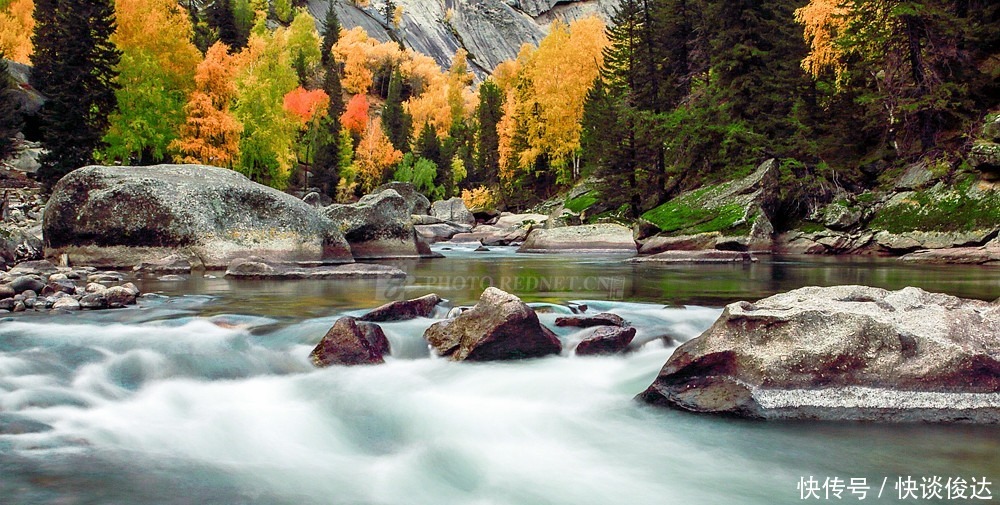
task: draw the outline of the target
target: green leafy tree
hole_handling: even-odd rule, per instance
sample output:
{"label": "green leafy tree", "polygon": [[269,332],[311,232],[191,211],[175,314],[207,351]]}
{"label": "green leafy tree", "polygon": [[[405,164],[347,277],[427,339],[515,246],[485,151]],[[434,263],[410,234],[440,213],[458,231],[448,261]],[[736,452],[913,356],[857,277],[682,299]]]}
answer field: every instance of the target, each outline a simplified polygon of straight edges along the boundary
{"label": "green leafy tree", "polygon": [[320,64],[321,55],[320,50],[321,41],[316,29],[316,22],[306,9],[298,9],[294,18],[288,30],[288,49],[291,53],[292,61],[298,76],[300,85],[307,87],[308,79]]}
{"label": "green leafy tree", "polygon": [[394,174],[394,180],[401,182],[411,182],[418,191],[432,198],[440,198],[440,188],[435,186],[434,181],[437,175],[437,167],[433,162],[422,157],[417,156],[412,153],[406,153],[397,168]]}
{"label": "green leafy tree", "polygon": [[115,109],[116,101],[114,80],[120,54],[110,40],[115,28],[113,5],[106,0],[39,0],[35,7],[36,30],[33,38],[34,54],[33,86],[48,98],[41,112],[42,145],[48,151],[42,158],[38,176],[49,187],[68,172],[93,162],[95,153],[103,146],[102,138],[109,125],[108,117]]}

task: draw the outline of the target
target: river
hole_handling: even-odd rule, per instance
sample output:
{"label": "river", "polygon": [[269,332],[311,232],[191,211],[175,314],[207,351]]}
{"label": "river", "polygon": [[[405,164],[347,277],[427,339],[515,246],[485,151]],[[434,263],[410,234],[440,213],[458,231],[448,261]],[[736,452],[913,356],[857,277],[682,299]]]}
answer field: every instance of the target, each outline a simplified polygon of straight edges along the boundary
{"label": "river", "polygon": [[[825,502],[860,502],[901,503],[899,485],[925,478],[988,480],[987,491],[1000,500],[1000,428],[950,425],[896,425],[754,422],[701,416],[645,406],[632,399],[650,383],[677,343],[697,336],[715,320],[724,304],[808,285],[855,283],[895,288],[911,285],[967,297],[993,299],[1000,295],[1000,268],[911,266],[880,259],[766,258],[756,265],[632,265],[611,257],[517,255],[507,247],[480,254],[461,247],[437,246],[448,258],[396,263],[411,273],[405,281],[235,281],[197,276],[181,281],[140,280],[142,291],[163,294],[142,299],[140,308],[66,315],[23,314],[0,321],[0,504],[511,504],[799,504],[811,488]],[[340,315],[356,315],[385,301],[436,292],[456,305],[472,304],[488,284],[510,291],[541,308],[541,317],[570,348],[587,333],[551,326],[570,301],[619,314],[636,325],[642,348],[622,356],[580,358],[568,355],[510,363],[455,363],[431,357],[420,335],[432,319],[383,324],[394,353],[385,365],[313,369],[306,355]],[[826,500],[833,477],[858,485]],[[954,503],[943,495],[919,503]]]}

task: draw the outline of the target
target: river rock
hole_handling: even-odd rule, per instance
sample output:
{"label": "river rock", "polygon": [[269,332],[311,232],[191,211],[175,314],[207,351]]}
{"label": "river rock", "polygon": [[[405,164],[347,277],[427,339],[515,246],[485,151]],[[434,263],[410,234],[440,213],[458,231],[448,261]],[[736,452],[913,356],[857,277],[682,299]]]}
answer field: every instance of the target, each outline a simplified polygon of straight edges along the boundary
{"label": "river rock", "polygon": [[640,399],[692,411],[735,415],[754,418],[895,421],[949,421],[1000,422],[1000,304],[971,300],[910,288],[894,291],[862,286],[806,287],[758,301],[731,303],[711,329],[678,348]]}
{"label": "river rock", "polygon": [[397,268],[384,265],[355,263],[355,264],[312,267],[303,267],[286,264],[270,263],[258,257],[234,259],[226,270],[225,276],[230,278],[247,279],[351,279],[374,278],[405,278],[407,273]]}
{"label": "river rock", "polygon": [[628,323],[618,315],[610,313],[600,313],[592,316],[568,317],[558,317],[555,321],[556,326],[563,327],[569,326],[574,327],[612,326],[627,327]]}
{"label": "river rock", "polygon": [[102,293],[92,293],[83,296],[79,301],[80,307],[83,309],[96,310],[108,308],[108,301]]}
{"label": "river rock", "polygon": [[0,284],[0,299],[13,298],[17,293],[13,287],[9,284]]}
{"label": "river rock", "polygon": [[79,301],[74,298],[70,296],[66,296],[55,300],[51,307],[54,310],[81,310],[81,305]]}
{"label": "river rock", "polygon": [[130,289],[123,286],[114,286],[106,289],[105,291],[98,293],[106,299],[109,307],[114,308],[135,304],[138,293]]}
{"label": "river rock", "polygon": [[169,274],[190,274],[192,270],[192,265],[188,258],[177,254],[173,254],[165,257],[154,260],[141,262],[133,267],[133,271],[146,273]]}
{"label": "river rock", "polygon": [[347,316],[338,319],[311,353],[310,358],[314,365],[318,367],[325,367],[333,365],[353,365],[376,364],[384,363],[384,355],[389,354],[390,350],[388,340],[381,328],[376,324],[368,322],[361,322],[352,317]]}
{"label": "river rock", "polygon": [[0,310],[13,311],[13,309],[18,302],[13,298],[2,298],[0,301]]}
{"label": "river rock", "polygon": [[411,183],[394,181],[378,186],[373,193],[379,193],[385,190],[393,190],[404,199],[410,215],[416,215],[425,216],[429,214],[431,204],[427,197],[416,190],[415,186]]}
{"label": "river rock", "polygon": [[474,216],[465,205],[464,201],[458,197],[454,197],[450,199],[434,202],[431,206],[431,215],[444,221],[456,223],[461,225],[474,226],[476,222]]}
{"label": "river rock", "polygon": [[40,260],[43,256],[43,243],[41,239],[33,234],[19,227],[5,223],[0,225],[0,261],[9,265],[30,260]]}
{"label": "river rock", "polygon": [[752,253],[744,251],[730,251],[712,250],[690,251],[671,250],[648,256],[643,256],[629,259],[628,262],[641,263],[749,263],[758,261],[757,257]]}
{"label": "river rock", "polygon": [[427,243],[432,243],[449,240],[456,235],[462,233],[468,233],[472,231],[473,227],[469,225],[447,222],[443,222],[438,224],[422,225],[418,225],[414,227],[418,236]]}
{"label": "river rock", "polygon": [[12,276],[23,275],[32,275],[47,276],[58,272],[58,268],[50,262],[46,260],[33,260],[19,263],[7,272]]}
{"label": "river rock", "polygon": [[143,167],[120,167],[90,166],[73,171],[58,182],[45,209],[44,234],[48,258],[64,255],[73,264],[88,264],[114,268],[131,267],[142,261],[156,260],[174,253],[197,257],[208,268],[225,267],[234,258],[255,254],[282,261],[351,262],[350,249],[340,232],[331,222],[301,200],[277,190],[255,183],[233,170],[199,165],[160,165]]}
{"label": "river rock", "polygon": [[32,275],[22,275],[14,278],[10,283],[10,287],[17,293],[21,293],[28,290],[39,292],[46,286],[45,283],[38,278]]}
{"label": "river rock", "polygon": [[636,329],[632,327],[625,328],[617,326],[600,326],[592,335],[579,343],[575,350],[575,355],[603,355],[619,353],[625,350],[633,340],[636,334]]}
{"label": "river rock", "polygon": [[430,294],[415,299],[402,301],[396,301],[385,304],[376,308],[359,318],[359,320],[373,322],[398,321],[413,319],[419,317],[428,318],[433,314],[435,307],[443,300],[436,294]]}
{"label": "river rock", "polygon": [[326,207],[323,211],[326,217],[342,231],[351,248],[354,259],[374,259],[428,256],[430,252],[426,247],[421,248],[422,243],[417,240],[411,220],[410,207],[404,198],[393,189],[387,189],[377,193],[366,195],[357,203],[348,205],[336,204]]}
{"label": "river rock", "polygon": [[664,236],[654,236],[643,241],[638,251],[640,255],[650,255],[672,250],[692,251],[709,249],[713,249],[716,243],[721,236],[720,232],[712,232],[692,235]]}
{"label": "river rock", "polygon": [[491,286],[484,291],[478,303],[471,309],[463,312],[455,318],[433,324],[424,332],[424,337],[440,356],[446,356],[455,361],[482,361],[505,360],[539,357],[551,354],[558,354],[561,350],[561,343],[557,337],[540,323],[535,312],[517,297]]}
{"label": "river rock", "polygon": [[590,224],[592,225],[572,226],[548,229],[534,229],[528,234],[527,238],[517,251],[532,253],[565,252],[612,253],[636,253],[637,248],[630,229],[617,224]]}
{"label": "river rock", "polygon": [[973,247],[920,250],[902,256],[898,259],[903,262],[933,264],[966,264],[995,265],[1000,264],[1000,245],[995,241],[981,247]]}

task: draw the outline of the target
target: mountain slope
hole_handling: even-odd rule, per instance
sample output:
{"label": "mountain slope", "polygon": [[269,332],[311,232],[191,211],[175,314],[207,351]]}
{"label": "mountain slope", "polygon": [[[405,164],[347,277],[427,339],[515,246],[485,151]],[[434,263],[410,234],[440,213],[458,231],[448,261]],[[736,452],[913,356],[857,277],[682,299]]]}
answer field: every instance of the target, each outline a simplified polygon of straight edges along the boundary
{"label": "mountain slope", "polygon": [[[373,0],[368,8],[359,8],[348,0],[334,0],[344,28],[361,26],[372,36],[382,41],[394,38],[402,41],[405,46],[430,56],[444,67],[448,67],[457,49],[464,48],[468,51],[473,69],[480,77],[486,76],[499,62],[514,58],[523,42],[537,44],[546,34],[551,23],[555,20],[571,21],[594,13],[607,21],[619,0],[396,0],[396,4],[403,7],[403,21],[389,33],[382,12],[384,0]],[[327,0],[310,0],[308,4],[311,14],[319,20],[323,19],[328,5]]]}

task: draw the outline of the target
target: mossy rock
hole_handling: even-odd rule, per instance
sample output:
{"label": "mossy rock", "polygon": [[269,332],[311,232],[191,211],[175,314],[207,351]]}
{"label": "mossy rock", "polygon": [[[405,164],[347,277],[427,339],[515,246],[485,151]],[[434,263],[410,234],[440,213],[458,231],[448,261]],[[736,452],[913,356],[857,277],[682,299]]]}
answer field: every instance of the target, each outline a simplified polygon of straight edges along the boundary
{"label": "mossy rock", "polygon": [[993,230],[1000,227],[1000,194],[992,189],[979,189],[974,177],[967,177],[954,186],[937,185],[927,190],[898,193],[878,209],[870,223],[871,230],[893,233],[920,232],[972,232],[982,230]]}

